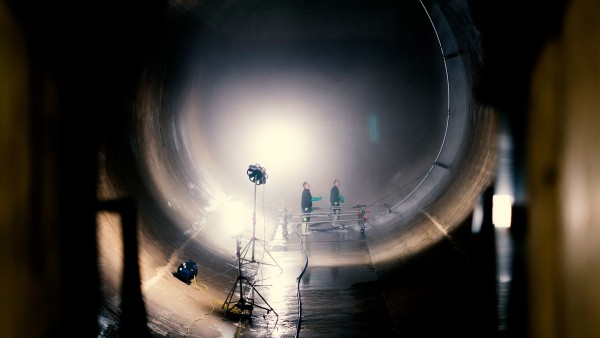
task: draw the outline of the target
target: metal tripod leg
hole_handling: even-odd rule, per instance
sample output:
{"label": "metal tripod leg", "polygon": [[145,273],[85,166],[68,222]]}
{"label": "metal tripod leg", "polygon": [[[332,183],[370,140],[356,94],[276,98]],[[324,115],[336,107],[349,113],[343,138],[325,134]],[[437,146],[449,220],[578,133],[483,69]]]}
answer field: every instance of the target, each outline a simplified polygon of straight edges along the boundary
{"label": "metal tripod leg", "polygon": [[[283,271],[282,267],[279,265],[275,259],[268,250],[262,240],[260,240],[256,238],[252,238],[246,245],[242,251],[242,260],[244,260],[248,262],[255,263],[256,261],[253,254],[251,260],[247,260],[245,257],[250,246],[250,244],[254,243],[254,241],[258,241],[262,246],[264,251],[268,254],[275,264],[268,264],[271,265],[276,265],[282,271]],[[261,262],[261,264],[265,264],[267,263]],[[253,252],[254,254],[254,249]]]}
{"label": "metal tripod leg", "polygon": [[[247,318],[251,317],[254,306],[267,310],[267,314],[272,311],[278,316],[274,310],[256,289],[253,284],[249,282],[248,278],[242,275],[241,262],[241,246],[239,238],[238,239],[236,245],[238,261],[238,275],[234,284],[231,290],[221,308],[225,310],[224,319],[229,314],[235,315],[238,317]],[[268,307],[254,304],[254,298],[246,298],[244,290],[244,280],[247,285],[251,287],[253,292],[256,292],[262,300]],[[233,300],[234,293],[239,286],[239,298],[235,303]]]}

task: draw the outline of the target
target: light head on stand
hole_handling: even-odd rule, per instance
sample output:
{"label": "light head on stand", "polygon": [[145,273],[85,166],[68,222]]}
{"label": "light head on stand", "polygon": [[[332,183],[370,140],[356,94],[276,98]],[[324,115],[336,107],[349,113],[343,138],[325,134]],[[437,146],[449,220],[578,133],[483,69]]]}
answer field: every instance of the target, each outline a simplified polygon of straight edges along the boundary
{"label": "light head on stand", "polygon": [[258,164],[253,164],[253,165],[248,166],[247,173],[249,180],[257,185],[265,184],[268,177],[267,172],[266,174],[266,169],[262,167]]}

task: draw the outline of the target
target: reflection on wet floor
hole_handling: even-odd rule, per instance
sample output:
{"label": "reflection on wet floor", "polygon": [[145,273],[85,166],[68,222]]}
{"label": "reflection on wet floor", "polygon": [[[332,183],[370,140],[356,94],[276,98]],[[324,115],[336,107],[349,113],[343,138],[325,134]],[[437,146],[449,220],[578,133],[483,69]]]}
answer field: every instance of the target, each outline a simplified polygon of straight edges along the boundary
{"label": "reflection on wet floor", "polygon": [[[242,255],[242,275],[246,276],[255,286],[245,288],[249,296],[254,299],[255,305],[251,316],[238,316],[225,310],[225,317],[232,320],[238,320],[242,335],[248,337],[365,337],[373,334],[374,327],[379,332],[391,332],[391,325],[381,293],[378,289],[377,277],[371,264],[363,232],[357,227],[342,227],[333,229],[325,224],[313,224],[311,233],[307,236],[301,236],[295,227],[290,233],[287,241],[274,240],[254,263],[246,261]],[[239,299],[239,291],[232,299]],[[263,246],[256,246],[259,252]]]}
{"label": "reflection on wet floor", "polygon": [[[142,261],[156,258],[155,268],[150,271],[142,264],[142,289],[149,331],[152,337],[363,337],[376,334],[388,337],[417,337],[453,334],[463,337],[485,337],[497,334],[496,271],[495,266],[494,231],[486,227],[476,235],[466,228],[453,234],[452,241],[444,241],[415,258],[398,264],[384,275],[372,265],[368,245],[370,227],[365,230],[356,220],[335,228],[326,222],[311,224],[311,234],[301,236],[299,224],[289,226],[287,239],[281,226],[272,231],[268,241],[239,238],[228,262],[197,245],[191,245],[175,252],[167,263],[159,264],[163,259],[160,252],[152,252],[146,247],[152,243],[142,242]],[[106,271],[103,286],[105,306],[99,317],[102,332],[99,337],[126,337],[116,333],[118,318],[122,318],[125,307],[113,282],[120,279],[115,271]],[[191,258],[198,263],[198,275],[189,285],[176,278],[169,269],[177,267],[180,258]],[[107,244],[106,256],[117,259],[115,245]]]}

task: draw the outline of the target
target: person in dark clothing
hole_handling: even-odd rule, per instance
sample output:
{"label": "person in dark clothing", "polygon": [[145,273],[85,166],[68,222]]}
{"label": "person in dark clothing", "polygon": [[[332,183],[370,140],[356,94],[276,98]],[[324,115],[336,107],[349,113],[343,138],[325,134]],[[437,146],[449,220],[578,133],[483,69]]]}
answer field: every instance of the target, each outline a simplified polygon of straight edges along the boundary
{"label": "person in dark clothing", "polygon": [[302,235],[306,236],[309,234],[308,229],[308,222],[310,222],[310,214],[313,210],[313,201],[317,201],[321,200],[321,197],[313,197],[310,190],[311,186],[309,182],[305,181],[303,184],[303,188],[301,202],[301,209],[303,213],[302,226]]}
{"label": "person in dark clothing", "polygon": [[340,195],[339,190],[340,183],[339,179],[335,179],[333,182],[333,187],[331,188],[330,195],[330,202],[332,207],[333,213],[333,220],[332,224],[333,226],[337,226],[337,221],[339,217],[339,215],[341,211],[341,203],[344,203],[344,199],[342,195]]}

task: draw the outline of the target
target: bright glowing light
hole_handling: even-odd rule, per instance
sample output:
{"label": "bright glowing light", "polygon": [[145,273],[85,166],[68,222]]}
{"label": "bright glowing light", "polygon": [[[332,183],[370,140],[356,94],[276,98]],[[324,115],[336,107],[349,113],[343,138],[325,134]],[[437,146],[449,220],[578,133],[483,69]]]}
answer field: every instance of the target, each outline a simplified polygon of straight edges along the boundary
{"label": "bright glowing light", "polygon": [[243,232],[248,225],[249,221],[251,224],[253,211],[238,200],[231,200],[223,205],[221,210],[222,220],[221,224],[231,236],[236,237],[241,236]]}
{"label": "bright glowing light", "polygon": [[492,220],[495,227],[503,228],[507,228],[511,226],[512,210],[512,206],[514,198],[510,195],[493,195]]}
{"label": "bright glowing light", "polygon": [[[305,180],[307,173],[313,172],[323,166],[320,154],[333,152],[323,148],[327,133],[320,122],[323,114],[321,107],[302,93],[307,90],[294,90],[291,84],[277,82],[277,86],[272,84],[264,87],[253,84],[243,85],[234,83],[224,88],[215,105],[216,111],[212,121],[214,131],[227,130],[227,133],[215,134],[211,144],[213,159],[224,170],[218,173],[224,175],[219,181],[227,181],[219,186],[230,185],[224,189],[231,191],[236,190],[243,184],[247,184],[248,178],[240,175],[249,164],[258,163],[267,170],[269,178],[267,188],[271,192],[291,191]],[[243,178],[246,182],[237,181]]]}
{"label": "bright glowing light", "polygon": [[255,159],[259,159],[261,164],[271,172],[286,172],[292,170],[296,167],[303,165],[302,156],[290,156],[290,154],[296,155],[301,154],[307,142],[306,131],[308,127],[303,126],[300,120],[294,117],[302,114],[283,110],[276,113],[272,112],[252,113],[255,116],[261,116],[260,121],[252,131],[252,135],[246,138],[244,145],[247,154],[251,153]]}

